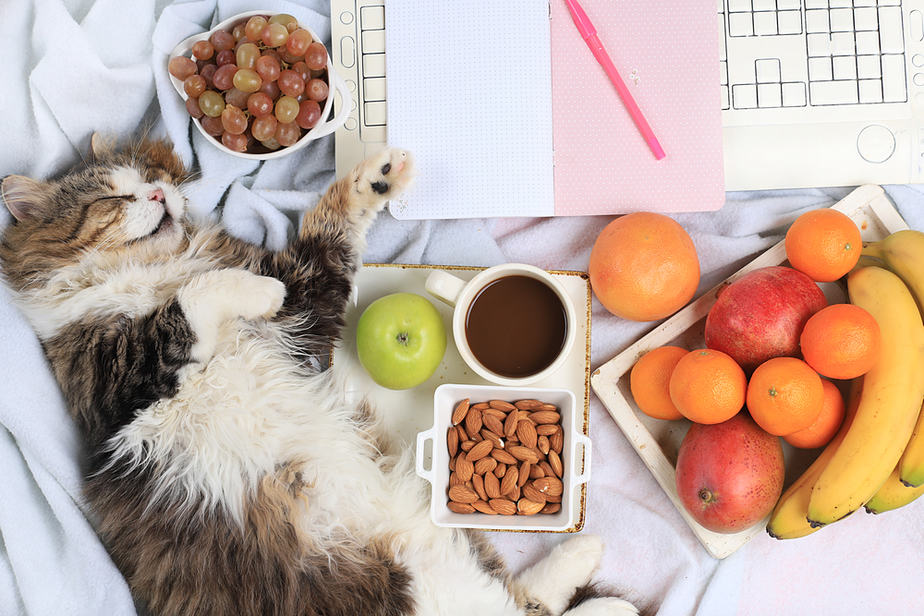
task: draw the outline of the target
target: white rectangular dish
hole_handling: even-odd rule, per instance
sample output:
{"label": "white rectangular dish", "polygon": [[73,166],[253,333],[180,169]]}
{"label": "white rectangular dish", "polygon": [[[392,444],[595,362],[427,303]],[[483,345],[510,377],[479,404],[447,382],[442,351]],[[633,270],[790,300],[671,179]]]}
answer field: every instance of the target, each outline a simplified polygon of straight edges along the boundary
{"label": "white rectangular dish", "polygon": [[[564,532],[575,526],[579,512],[575,497],[575,488],[584,484],[590,479],[591,441],[580,430],[579,426],[582,421],[574,394],[566,389],[484,385],[444,384],[435,389],[433,405],[433,427],[417,435],[417,473],[431,483],[431,518],[436,526],[525,531]],[[564,429],[564,443],[562,449],[563,474],[561,478],[563,485],[561,508],[556,514],[514,515],[493,515],[481,513],[460,514],[450,511],[447,506],[447,490],[449,483],[449,453],[446,443],[446,435],[454,408],[463,398],[470,398],[472,403],[493,400],[512,401],[526,399],[537,399],[557,406],[561,415],[561,425]],[[429,440],[433,442],[430,468],[425,468],[424,447]],[[583,449],[583,458],[577,453],[580,445]]]}
{"label": "white rectangular dish", "polygon": [[[389,434],[397,435],[403,448],[414,448],[418,433],[431,429],[434,424],[434,395],[438,387],[446,383],[480,385],[491,385],[469,369],[463,361],[451,339],[452,308],[427,294],[423,283],[433,269],[446,270],[464,280],[470,279],[484,269],[479,267],[394,264],[365,264],[355,276],[353,297],[346,313],[342,339],[332,349],[331,360],[345,374],[348,393],[358,400],[366,398],[374,404]],[[442,362],[430,379],[415,388],[397,391],[387,389],[376,384],[360,365],[356,354],[355,331],[357,321],[365,308],[375,299],[393,292],[416,293],[430,299],[443,318],[450,339]],[[533,384],[536,388],[567,389],[576,397],[575,434],[587,435],[588,431],[590,395],[591,291],[587,273],[572,271],[552,271],[553,276],[564,286],[577,311],[577,337],[567,361],[556,373]],[[572,525],[557,532],[579,532],[584,526],[586,483],[580,482],[571,487],[575,513]],[[434,468],[429,456],[424,455],[424,468]],[[491,530],[520,530],[493,526]],[[445,437],[435,441],[445,446]],[[499,519],[505,516],[490,516]]]}
{"label": "white rectangular dish", "polygon": [[[664,345],[674,345],[692,349],[704,347],[703,328],[705,318],[716,299],[717,291],[725,285],[758,268],[783,264],[786,260],[784,241],[780,241],[721,283],[701,296],[594,371],[591,378],[592,388],[697,538],[711,555],[719,559],[727,557],[764,529],[766,520],[737,533],[723,534],[712,532],[698,524],[686,511],[679,500],[675,485],[675,466],[678,448],[690,424],[687,420],[666,421],[650,418],[640,411],[632,398],[629,387],[629,373],[639,358],[648,351]],[[858,188],[832,207],[848,215],[858,226],[864,241],[876,241],[891,233],[908,227],[879,186],[866,185]],[[787,465],[786,486],[809,464],[814,453],[791,448],[784,443]],[[846,301],[845,293],[838,283],[821,285],[831,303]]]}

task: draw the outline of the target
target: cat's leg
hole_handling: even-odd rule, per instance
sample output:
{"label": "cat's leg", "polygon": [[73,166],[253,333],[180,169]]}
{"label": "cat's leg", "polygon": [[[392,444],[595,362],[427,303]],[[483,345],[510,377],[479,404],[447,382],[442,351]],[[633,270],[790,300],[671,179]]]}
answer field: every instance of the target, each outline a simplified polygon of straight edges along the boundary
{"label": "cat's leg", "polygon": [[553,615],[559,615],[564,612],[578,589],[587,585],[600,562],[603,550],[603,543],[599,537],[591,535],[579,535],[558,545],[543,559],[517,576],[514,582],[515,591],[523,596],[528,607],[530,603],[542,605]]}
{"label": "cat's leg", "polygon": [[286,295],[285,285],[277,279],[265,276],[258,276],[244,269],[223,269],[205,272],[196,276],[179,290],[177,298],[196,339],[189,352],[190,362],[201,365],[209,361],[215,350],[219,326],[224,322],[235,318],[252,319],[273,317],[280,308]]}
{"label": "cat's leg", "polygon": [[563,616],[637,616],[639,612],[636,607],[627,601],[613,597],[597,597],[583,602],[568,611],[564,612]]}

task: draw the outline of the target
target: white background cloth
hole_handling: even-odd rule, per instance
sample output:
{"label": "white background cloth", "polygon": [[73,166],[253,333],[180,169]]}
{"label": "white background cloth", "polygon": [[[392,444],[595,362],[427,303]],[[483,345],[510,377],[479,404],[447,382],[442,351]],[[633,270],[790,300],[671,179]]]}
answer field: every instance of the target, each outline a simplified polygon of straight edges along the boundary
{"label": "white background cloth", "polygon": [[[171,3],[164,0],[5,0],[0,6],[0,83],[4,84],[4,146],[0,151],[0,175],[19,173],[39,177],[51,176],[80,161],[94,130],[125,137],[143,131],[170,137],[185,160],[200,167],[201,177],[191,188],[194,215],[207,216],[222,204],[225,224],[237,235],[275,248],[283,245],[295,213],[312,205],[333,176],[333,139],[326,138],[289,157],[259,164],[222,155],[191,128],[165,74],[166,54],[181,39],[252,5],[240,0],[195,0]],[[924,595],[918,590],[924,570],[924,501],[875,517],[860,513],[804,539],[782,542],[761,534],[729,558],[717,562],[702,549],[596,397],[591,404],[590,436],[594,441],[594,468],[588,491],[585,531],[603,535],[608,546],[599,578],[660,615],[924,614]],[[35,336],[0,287],[0,469],[0,614],[130,614],[135,610],[125,584],[98,541],[80,506],[79,441]],[[383,213],[370,232],[366,261],[489,266],[506,261],[520,261],[547,268],[586,270],[593,239],[612,217],[398,222]],[[808,209],[830,205],[850,191],[842,189],[731,193],[720,212],[675,216],[690,233],[700,255],[703,292],[780,239],[794,218]],[[594,300],[591,364],[599,366],[653,326],[611,316]],[[491,537],[515,570],[530,564],[563,538],[558,535],[495,534]],[[290,11],[324,38],[330,36],[327,0],[303,0],[299,3],[266,0],[259,8]],[[889,186],[886,190],[912,228],[924,229],[924,190],[919,186]]]}

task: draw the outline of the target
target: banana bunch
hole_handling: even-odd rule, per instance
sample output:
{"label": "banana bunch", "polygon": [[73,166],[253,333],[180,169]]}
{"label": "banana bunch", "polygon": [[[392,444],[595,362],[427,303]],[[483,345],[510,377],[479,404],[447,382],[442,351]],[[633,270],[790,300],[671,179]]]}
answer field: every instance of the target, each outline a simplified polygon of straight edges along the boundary
{"label": "banana bunch", "polygon": [[886,267],[866,266],[854,270],[848,277],[848,291],[851,302],[867,310],[880,325],[882,354],[875,367],[860,379],[854,381],[843,426],[812,465],[782,496],[770,518],[767,529],[772,536],[783,539],[805,536],[825,525],[836,521],[867,504],[870,511],[884,511],[911,502],[919,491],[906,486],[924,484],[924,325],[919,307],[924,305],[924,234],[917,232],[900,232],[871,247],[863,254],[877,259]]}

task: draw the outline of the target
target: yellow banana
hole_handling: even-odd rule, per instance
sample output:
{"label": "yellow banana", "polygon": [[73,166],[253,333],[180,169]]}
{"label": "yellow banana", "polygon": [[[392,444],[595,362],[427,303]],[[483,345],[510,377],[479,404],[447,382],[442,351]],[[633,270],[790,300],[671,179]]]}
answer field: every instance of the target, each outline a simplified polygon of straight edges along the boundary
{"label": "yellow banana", "polygon": [[924,488],[924,404],[922,404],[921,411],[909,442],[905,449],[899,464],[899,477],[906,486]]}
{"label": "yellow banana", "polygon": [[812,526],[807,519],[808,506],[814,484],[826,466],[849,429],[858,406],[862,384],[862,377],[852,380],[845,418],[837,433],[806,471],[790,485],[780,498],[773,512],[766,528],[768,534],[777,539],[791,539],[805,536],[818,530],[821,526]]}
{"label": "yellow banana", "polygon": [[924,314],[924,232],[909,229],[895,232],[878,242],[865,245],[861,254],[879,259],[905,282],[913,294],[920,309]]}
{"label": "yellow banana", "polygon": [[878,266],[852,270],[848,277],[848,292],[851,302],[867,310],[879,324],[881,335],[881,353],[876,365],[865,375],[859,405],[850,428],[813,487],[807,513],[811,524],[825,524],[833,522],[863,506],[885,482],[898,463],[913,431],[924,395],[924,323],[910,291],[898,276]]}
{"label": "yellow banana", "polygon": [[899,470],[897,466],[885,483],[870,500],[866,503],[865,508],[868,513],[877,514],[898,508],[910,503],[924,493],[924,485],[915,488],[905,485],[899,478]]}
{"label": "yellow banana", "polygon": [[[913,230],[903,230],[891,234],[882,240],[865,246],[862,254],[881,260],[884,265],[903,280],[914,296],[920,310],[924,315],[924,232]],[[924,485],[924,408],[899,464],[900,479],[907,484],[913,486]]]}

